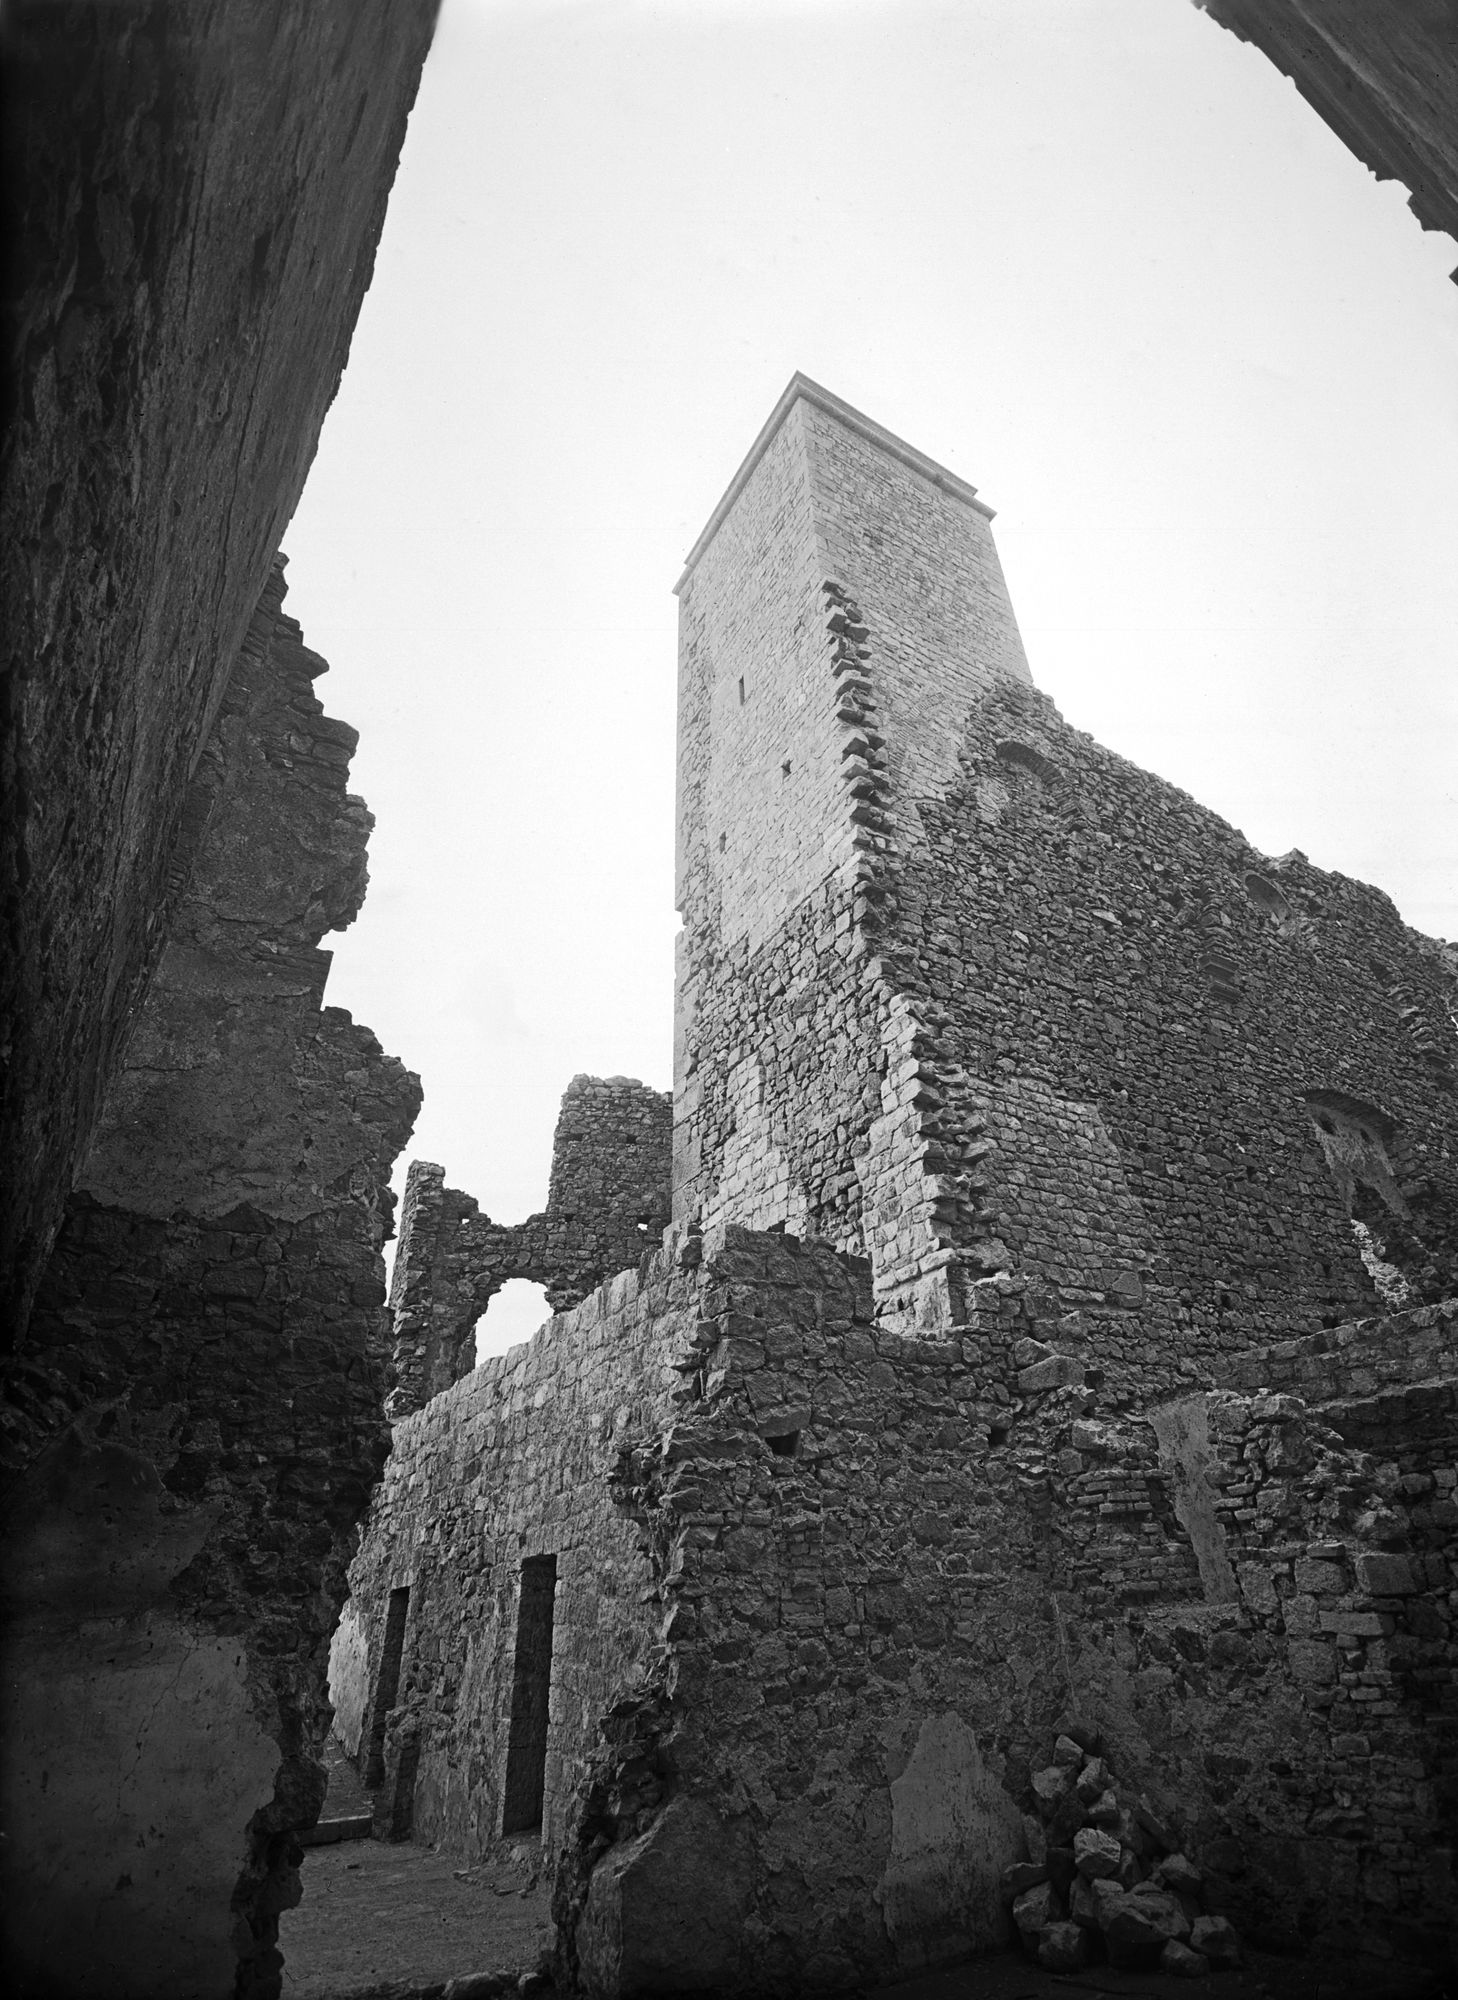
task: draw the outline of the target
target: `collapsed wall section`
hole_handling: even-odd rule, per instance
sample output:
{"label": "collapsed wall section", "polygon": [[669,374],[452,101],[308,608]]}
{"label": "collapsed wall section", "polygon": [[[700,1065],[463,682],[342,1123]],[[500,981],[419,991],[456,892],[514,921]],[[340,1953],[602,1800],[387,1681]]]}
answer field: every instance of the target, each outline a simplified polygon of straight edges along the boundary
{"label": "collapsed wall section", "polygon": [[567,1311],[614,1273],[634,1267],[648,1246],[657,1243],[670,1216],[672,1099],[635,1079],[576,1076],[565,1091],[554,1138],[547,1208],[518,1225],[497,1224],[481,1213],[474,1199],[445,1185],[443,1168],[418,1160],[409,1169],[390,1297],[396,1380],[387,1407],[393,1418],[418,1408],[474,1367],[476,1323],[502,1285],[516,1278],[543,1284],[552,1311]]}
{"label": "collapsed wall section", "polygon": [[[476,1857],[513,1826],[509,1798],[524,1603],[549,1556],[556,1569],[540,1825],[566,1975],[600,1996],[704,1986],[744,1994],[858,1985],[993,1946],[1008,1935],[1003,1868],[1020,1860],[1053,1876],[1094,1799],[1064,1801],[1051,1828],[1037,1787],[1061,1713],[1081,1714],[1127,1794],[1204,1875],[1204,1901],[1254,1941],[1431,1959],[1453,1914],[1446,1842],[1455,1773],[1443,1724],[1454,1690],[1453,1400],[1458,1322],[1441,1307],[1334,1333],[1314,1400],[1234,1384],[1140,1407],[1039,1367],[1025,1283],[1003,1275],[973,1286],[969,1326],[954,1338],[914,1341],[878,1322],[868,1267],[821,1244],[726,1226],[699,1238],[675,1229],[664,1250],[398,1426],[390,1470],[356,1563],[338,1657],[352,1662],[347,1723],[363,1750],[380,1741],[385,1823]],[[1374,1431],[1369,1390],[1398,1349],[1405,1377],[1423,1376],[1433,1421],[1420,1443]],[[377,1695],[401,1591],[409,1595],[387,1710]],[[1311,1336],[1240,1367],[1288,1374],[1311,1354]]]}
{"label": "collapsed wall section", "polygon": [[697,545],[682,583],[676,1133],[675,1213],[806,1231],[870,1256],[879,1310],[913,1332],[946,1330],[964,1319],[968,1286],[1001,1269],[1038,1282],[1045,1335],[1132,1379],[1176,1381],[1209,1342],[1228,1350],[1454,1289],[1458,1187],[1456,953],[1405,929],[1385,897],[1292,857],[1272,864],[1214,815],[1070,729],[1031,685],[981,504],[965,484],[798,376]]}
{"label": "collapsed wall section", "polygon": [[392,1214],[388,1177],[420,1103],[418,1083],[342,1010],[319,1005],[330,960],[318,937],[351,921],[364,891],[368,811],[345,787],[355,732],[325,716],[311,686],[323,667],[283,611],[281,564],[256,609],[188,801],[198,843],[189,880],[38,1295],[31,1340],[7,1373],[4,1424],[8,1518],[5,1755],[7,1964],[54,1987],[146,1996],[277,1992],[276,1914],[298,1897],[296,1831],[311,1824],[322,1801],[325,1661],[354,1530],[385,1455],[382,1247]]}
{"label": "collapsed wall section", "polygon": [[5,602],[5,671],[0,674],[0,1177],[9,1193],[0,1216],[0,1344],[21,1336],[32,1295],[188,872],[188,791],[341,375],[436,11],[436,0],[288,0],[246,11],[219,0],[178,0],[166,6],[57,6],[46,0],[6,5],[3,31],[6,375],[0,495],[0,598]]}

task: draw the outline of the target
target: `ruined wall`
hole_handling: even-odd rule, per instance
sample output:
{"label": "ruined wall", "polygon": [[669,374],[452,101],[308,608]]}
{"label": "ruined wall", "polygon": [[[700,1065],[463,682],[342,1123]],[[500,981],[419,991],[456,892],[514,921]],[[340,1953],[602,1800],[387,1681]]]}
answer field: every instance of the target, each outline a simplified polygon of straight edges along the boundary
{"label": "ruined wall", "polygon": [[680,890],[675,1186],[677,1214],[807,1230],[871,1257],[880,1307],[927,1331],[959,1323],[967,1284],[1001,1268],[1044,1282],[1053,1323],[1074,1313],[1103,1365],[1148,1373],[1209,1342],[1232,1348],[1454,1289],[1458,1190],[1453,953],[1404,929],[1386,897],[1290,857],[1273,864],[1183,795],[1071,732],[1029,682],[981,505],[962,484],[798,377],[698,546],[681,587]]}
{"label": "ruined wall", "polygon": [[243,11],[218,0],[145,7],[23,1],[4,10],[5,402],[0,490],[0,596],[7,607],[0,719],[0,1025],[0,1174],[10,1195],[0,1216],[0,1340],[16,1337],[187,872],[186,802],[245,631],[299,494],[343,366],[434,17],[436,0],[285,0]]}
{"label": "ruined wall", "polygon": [[1081,1312],[1102,1362],[1153,1382],[1174,1351],[1211,1353],[1458,1290],[1458,1043],[1450,971],[1439,949],[1406,928],[1381,892],[1314,868],[1298,853],[1271,863],[1209,811],[1066,727],[1046,699],[1021,690],[995,693],[967,717],[959,779],[922,811],[930,842],[916,869],[920,907],[905,952],[945,1055],[963,1076],[945,1091],[952,1111],[964,1096],[993,1146],[979,1170],[1011,1266],[1054,1285],[1065,1310]]}
{"label": "ruined wall", "polygon": [[607,1277],[636,1265],[647,1246],[657,1243],[670,1214],[672,1099],[633,1079],[576,1076],[565,1091],[554,1138],[547,1208],[518,1225],[502,1225],[481,1214],[474,1199],[445,1185],[442,1167],[416,1160],[409,1169],[390,1297],[396,1379],[387,1407],[393,1418],[418,1408],[474,1367],[476,1323],[502,1285],[515,1278],[542,1283],[554,1313],[576,1305]]}
{"label": "ruined wall", "polygon": [[1453,113],[1458,100],[1458,20],[1450,0],[1198,0],[1196,0],[1196,4],[1234,34],[1258,47],[1285,74],[1344,143],[1382,179],[1397,178],[1410,189],[1410,206],[1422,225],[1458,237],[1458,130]]}
{"label": "ruined wall", "polygon": [[[1455,1772],[1440,1727],[1453,1699],[1455,1315],[1438,1307],[1322,1336],[1328,1367],[1311,1400],[1197,1380],[1163,1403],[1053,1365],[1031,1333],[1030,1285],[1003,1275],[970,1287],[968,1324],[953,1339],[912,1340],[877,1321],[867,1267],[812,1242],[730,1228],[686,1236],[398,1426],[390,1468],[351,1578],[347,1649],[367,1661],[360,1750],[380,1744],[381,1823],[477,1856],[503,1832],[522,1566],[555,1554],[557,1582],[542,1829],[565,1968],[601,1995],[683,1984],[749,1993],[858,1984],[987,1947],[1006,1936],[1003,1867],[1045,1847],[1032,1780],[1070,1706],[1102,1734],[1110,1762],[1205,1873],[1207,1903],[1265,1942],[1432,1959],[1453,1916],[1446,1845]],[[1447,1418],[1401,1466],[1396,1424],[1384,1444],[1350,1442],[1339,1429],[1397,1348],[1442,1399]],[[389,1711],[376,1698],[392,1595],[410,1591]],[[1239,1366],[1286,1374],[1314,1349],[1310,1338]],[[1054,1832],[1066,1844],[1086,1816],[1076,1803]]]}
{"label": "ruined wall", "polygon": [[8,1961],[26,1990],[259,1997],[277,1990],[276,1913],[297,1897],[295,1829],[311,1824],[323,1795],[324,1664],[355,1529],[385,1455],[382,1245],[390,1220],[389,1174],[419,1106],[418,1083],[342,1010],[319,1005],[330,960],[318,937],[351,921],[364,891],[368,812],[345,788],[355,732],[325,716],[311,685],[324,666],[281,609],[281,565],[257,606],[187,802],[197,850],[167,940],[36,1300],[31,1338],[6,1377],[5,1899]]}

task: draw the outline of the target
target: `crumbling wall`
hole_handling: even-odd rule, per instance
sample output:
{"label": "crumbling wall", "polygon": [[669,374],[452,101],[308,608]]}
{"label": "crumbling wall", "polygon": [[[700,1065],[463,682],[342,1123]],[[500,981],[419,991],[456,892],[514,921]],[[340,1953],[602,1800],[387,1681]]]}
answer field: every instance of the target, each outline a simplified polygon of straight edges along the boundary
{"label": "crumbling wall", "polygon": [[1343,142],[1382,179],[1397,178],[1410,190],[1410,206],[1424,228],[1442,230],[1458,239],[1458,139],[1452,110],[1458,99],[1458,37],[1451,0],[1403,0],[1403,5],[1371,0],[1196,0],[1196,4],[1244,41],[1256,46],[1286,75]]}
{"label": "crumbling wall", "polygon": [[678,1215],[804,1229],[871,1256],[879,1308],[921,1332],[959,1324],[969,1284],[1005,1268],[1046,1286],[1052,1325],[1073,1314],[1102,1366],[1170,1375],[1198,1347],[1236,1348],[1458,1287],[1458,1051],[1451,953],[1405,929],[1385,896],[1291,857],[1271,863],[1214,815],[1070,729],[1030,684],[981,505],[967,486],[797,377],[692,556],[681,599],[679,893],[685,921],[679,959],[675,1195]]}
{"label": "crumbling wall", "polygon": [[920,808],[929,843],[914,869],[921,909],[897,939],[993,1143],[979,1168],[1010,1267],[1054,1285],[1065,1310],[1082,1314],[1103,1363],[1153,1382],[1175,1353],[1224,1351],[1361,1316],[1399,1297],[1435,1300],[1458,1290],[1458,1051],[1450,976],[1433,944],[1407,929],[1385,895],[1289,855],[1273,863],[1181,792],[1098,747],[1032,690],[1000,689],[969,714],[957,782]]}
{"label": "crumbling wall", "polygon": [[419,1105],[419,1084],[343,1011],[319,1005],[330,960],[318,937],[351,921],[364,891],[368,812],[345,788],[354,732],[325,716],[310,684],[323,669],[283,610],[280,565],[255,612],[187,803],[198,836],[191,874],[37,1298],[30,1340],[7,1374],[4,1416],[8,1508],[5,1769],[7,1962],[40,1991],[262,1996],[277,1990],[276,1913],[297,1898],[295,1831],[312,1823],[323,1795],[324,1667],[356,1525],[385,1455],[382,1246],[392,1211],[387,1179]]}
{"label": "crumbling wall", "polygon": [[411,1162],[389,1302],[397,1379],[388,1404],[392,1418],[416,1409],[474,1368],[475,1326],[493,1296],[512,1278],[542,1283],[553,1312],[568,1310],[614,1273],[633,1267],[660,1237],[669,1217],[672,1099],[633,1079],[578,1076],[565,1091],[554,1138],[547,1208],[518,1225],[497,1224],[482,1214],[473,1198],[445,1186],[444,1169],[430,1162]]}
{"label": "crumbling wall", "polygon": [[[393,1593],[410,1590],[396,1695],[378,1724],[389,1822],[474,1856],[501,1835],[513,1694],[514,1628],[523,1563],[557,1557],[556,1617],[542,1831],[566,1971],[601,1995],[688,1984],[748,1993],[857,1984],[989,1947],[1006,1937],[1002,1869],[1042,1847],[1033,1786],[1058,1714],[1073,1705],[1102,1732],[1111,1759],[1205,1874],[1207,1901],[1251,1937],[1358,1952],[1432,1956],[1452,1915],[1443,1859],[1452,1776],[1432,1717],[1452,1698],[1451,1533],[1451,1425],[1422,1473],[1403,1471],[1339,1434],[1348,1373],[1333,1404],[1194,1381],[1179,1399],[1152,1402],[1049,1354],[1030,1332],[1032,1285],[1004,1275],[970,1287],[968,1324],[952,1338],[913,1341],[877,1318],[868,1267],[821,1244],[726,1227],[697,1238],[676,1230],[663,1251],[397,1427],[390,1470],[351,1576],[352,1633],[378,1676]],[[1358,1335],[1372,1350],[1398,1340],[1446,1387],[1458,1363],[1453,1314],[1434,1308]]]}
{"label": "crumbling wall", "polygon": [[435,0],[286,1],[246,11],[216,0],[144,7],[20,1],[4,17],[5,399],[0,496],[0,595],[6,606],[6,671],[0,675],[0,1048],[5,1052],[0,1117],[0,1341],[16,1338],[188,871],[190,781],[205,750],[242,640],[296,502],[347,353],[435,13]]}

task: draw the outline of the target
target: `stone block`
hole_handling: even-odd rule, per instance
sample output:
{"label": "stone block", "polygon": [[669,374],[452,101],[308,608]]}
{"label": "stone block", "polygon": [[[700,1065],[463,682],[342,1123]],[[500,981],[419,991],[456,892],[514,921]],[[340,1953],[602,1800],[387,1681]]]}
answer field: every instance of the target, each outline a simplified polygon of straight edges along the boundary
{"label": "stone block", "polygon": [[1038,1963],[1045,1969],[1056,1972],[1073,1972],[1088,1963],[1092,1955],[1092,1942],[1089,1928],[1072,1921],[1057,1921],[1044,1926],[1038,1937],[1036,1955]]}
{"label": "stone block", "polygon": [[1160,1954],[1159,1970],[1174,1976],[1195,1978],[1207,1976],[1210,1971],[1210,1959],[1176,1939],[1169,1939]]}
{"label": "stone block", "polygon": [[1072,1845],[1078,1872],[1090,1881],[1117,1875],[1121,1856],[1120,1844],[1116,1837],[1097,1827],[1084,1827],[1075,1834]]}
{"label": "stone block", "polygon": [[1191,1948],[1205,1956],[1214,1967],[1223,1967],[1238,1964],[1241,1954],[1240,1936],[1229,1919],[1219,1915],[1207,1915],[1196,1919],[1191,1928],[1189,1940]]}
{"label": "stone block", "polygon": [[1394,1629],[1394,1620],[1389,1614],[1356,1610],[1341,1610],[1320,1613],[1320,1629],[1337,1636],[1366,1637],[1383,1637],[1391,1634]]}
{"label": "stone block", "polygon": [[1299,1682],[1316,1685],[1325,1685],[1335,1682],[1338,1671],[1337,1654],[1333,1646],[1311,1639],[1300,1638],[1287,1641],[1287,1661],[1293,1675]]}
{"label": "stone block", "polygon": [[1037,1937],[1045,1925],[1056,1920],[1053,1893],[1050,1883],[1044,1882],[1022,1892],[1013,1902],[1011,1914],[1015,1926],[1029,1948],[1035,1948]]}
{"label": "stone block", "polygon": [[1344,1568],[1334,1563],[1306,1559],[1296,1562],[1294,1569],[1294,1579],[1297,1591],[1317,1596],[1339,1596],[1348,1588]]}
{"label": "stone block", "polygon": [[1357,1554],[1353,1559],[1358,1587],[1372,1596],[1408,1595],[1423,1587],[1414,1573],[1414,1565],[1406,1555],[1380,1552]]}
{"label": "stone block", "polygon": [[1046,1360],[1020,1370],[1017,1377],[1017,1387],[1021,1394],[1043,1393],[1060,1387],[1083,1384],[1084,1364],[1074,1357],[1055,1354]]}

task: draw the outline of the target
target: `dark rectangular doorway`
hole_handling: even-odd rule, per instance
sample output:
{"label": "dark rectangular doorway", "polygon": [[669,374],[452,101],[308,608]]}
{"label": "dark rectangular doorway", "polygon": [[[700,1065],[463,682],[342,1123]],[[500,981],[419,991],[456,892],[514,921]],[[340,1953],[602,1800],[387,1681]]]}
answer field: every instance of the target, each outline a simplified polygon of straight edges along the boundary
{"label": "dark rectangular doorway", "polygon": [[368,1788],[375,1789],[384,1781],[383,1751],[387,1719],[397,1700],[410,1593],[408,1585],[391,1589],[387,1605],[379,1664],[364,1745],[365,1751],[363,1781]]}
{"label": "dark rectangular doorway", "polygon": [[522,1563],[502,1823],[502,1834],[533,1831],[542,1824],[557,1558],[555,1554],[527,1559]]}

